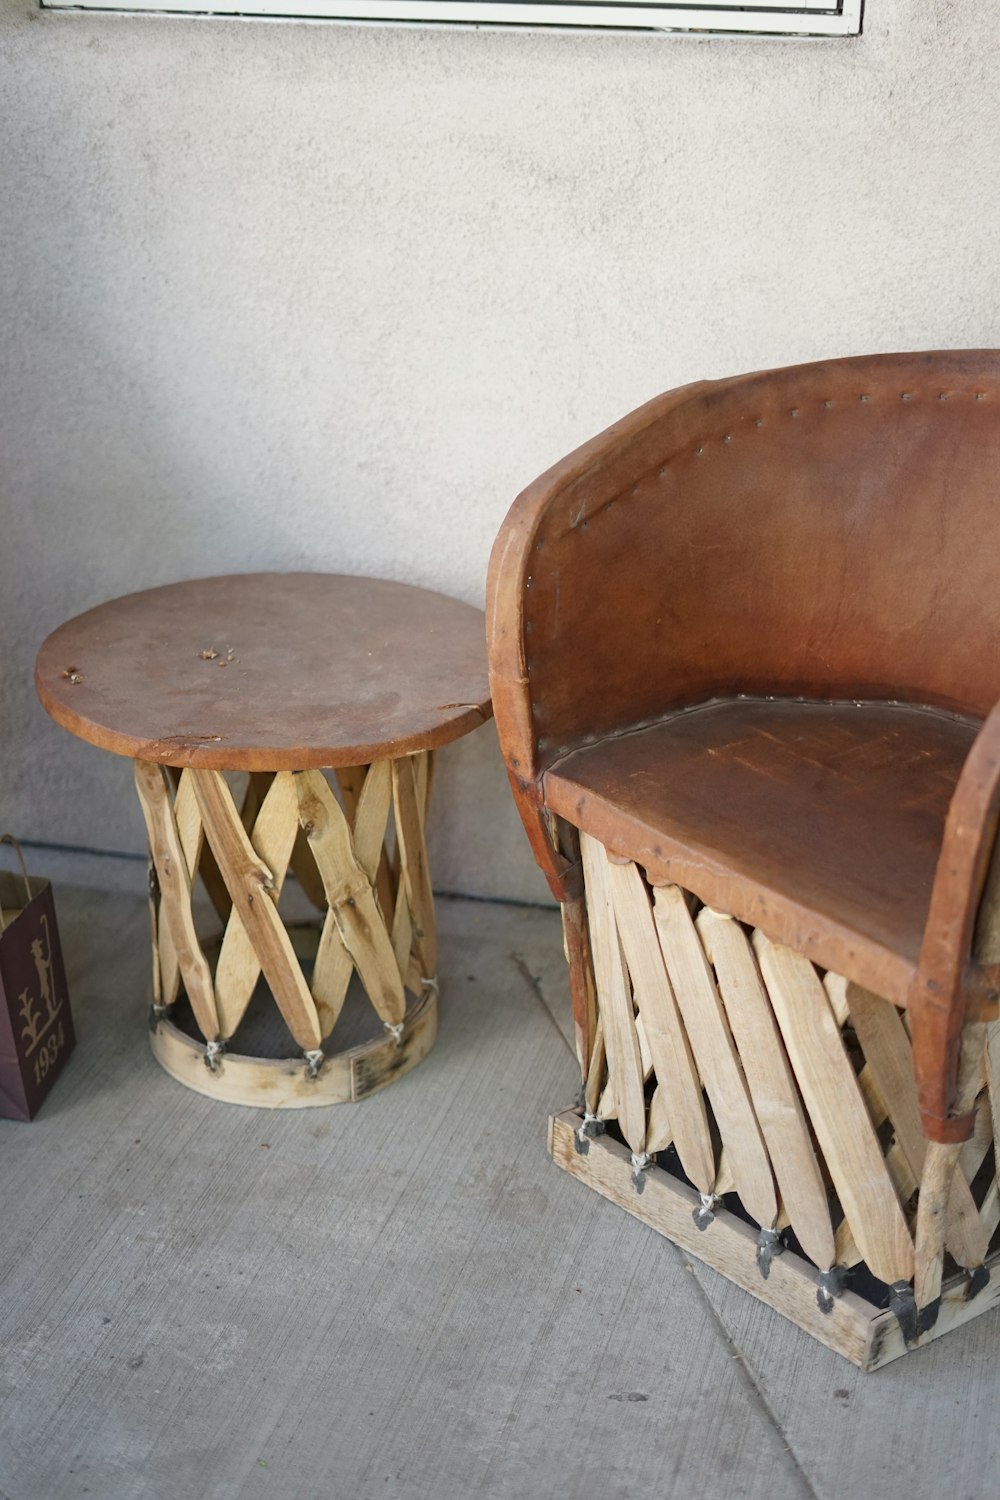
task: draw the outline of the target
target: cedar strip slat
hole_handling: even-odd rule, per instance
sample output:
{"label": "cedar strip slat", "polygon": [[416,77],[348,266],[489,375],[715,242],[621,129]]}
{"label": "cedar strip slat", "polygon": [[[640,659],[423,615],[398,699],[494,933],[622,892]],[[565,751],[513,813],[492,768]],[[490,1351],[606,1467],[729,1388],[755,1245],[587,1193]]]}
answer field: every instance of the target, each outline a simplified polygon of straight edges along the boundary
{"label": "cedar strip slat", "polygon": [[848,982],[846,978],[831,970],[826,972],[822,981],[839,1027],[842,1030],[849,1017],[849,1008],[847,998],[847,988]]}
{"label": "cedar strip slat", "polygon": [[340,790],[342,803],[349,825],[353,828],[358,800],[366,780],[368,769],[366,765],[348,767],[338,767],[334,773]]}
{"label": "cedar strip slat", "polygon": [[[247,806],[252,806],[261,788],[252,776],[240,821],[255,852],[271,874],[274,887],[267,892],[276,906],[285,879],[298,828],[298,805],[293,773],[281,772],[271,779],[250,832],[246,827]],[[261,971],[261,963],[238,909],[235,905],[222,941],[216,968],[215,983],[221,1033],[224,1038],[231,1037],[245,1014]]]}
{"label": "cedar strip slat", "polygon": [[324,913],[327,909],[326,895],[321,876],[317,868],[304,831],[299,827],[293,849],[291,860],[292,868],[296,878],[310,903],[320,911]]}
{"label": "cedar strip slat", "polygon": [[[410,967],[413,945],[413,920],[401,876],[397,870],[393,877],[396,893],[392,917],[391,934],[391,943],[398,972],[404,985]],[[398,862],[398,843],[395,857],[390,866]]]}
{"label": "cedar strip slat", "polygon": [[435,750],[428,750],[421,753],[418,757],[418,788],[420,796],[419,802],[422,820],[425,825],[431,797],[437,760],[437,756]]}
{"label": "cedar strip slat", "polygon": [[672,1142],[672,1132],[668,1101],[663,1084],[657,1084],[649,1105],[646,1144],[646,1151],[652,1154],[666,1149]]}
{"label": "cedar strip slat", "polygon": [[673,1138],[683,1170],[703,1194],[711,1193],[717,1172],[702,1087],[658,943],[652,907],[642,876],[634,864],[608,863],[607,872],[618,928],[632,981],[635,1001],[642,1020],[659,1085],[669,1106]]}
{"label": "cedar strip slat", "polygon": [[597,1108],[597,1117],[602,1120],[618,1119],[619,1109],[614,1084],[614,1080],[609,1062],[608,1067],[608,1074],[603,1091],[599,1098]]}
{"label": "cedar strip slat", "polygon": [[344,944],[333,910],[327,907],[311,978],[311,989],[320,1023],[321,1032],[324,1039],[331,1033],[342,1011],[354,969],[354,963]]}
{"label": "cedar strip slat", "polygon": [[437,949],[433,899],[424,833],[421,800],[418,796],[416,776],[415,757],[403,757],[391,762],[396,833],[401,862],[401,885],[411,912],[416,950],[426,977],[433,977],[437,971]]}
{"label": "cedar strip slat", "polygon": [[317,1013],[285,926],[276,908],[273,874],[258,856],[246,833],[222,773],[203,770],[193,772],[196,795],[205,827],[207,841],[211,843],[234,908],[250,938],[276,1002],[297,1044],[305,1051],[319,1048],[321,1035]]}
{"label": "cedar strip slat", "polygon": [[[155,867],[150,854],[147,867],[148,883],[148,908],[150,923],[152,958],[152,1002],[154,1009],[163,1006],[163,990],[161,956],[161,945],[159,927],[159,897]],[[166,937],[166,928],[162,936]]]}
{"label": "cedar strip slat", "polygon": [[240,811],[242,823],[249,837],[276,773],[266,772],[250,772]]}
{"label": "cedar strip slat", "polygon": [[[928,1144],[922,1129],[910,1042],[896,1007],[890,1002],[853,983],[847,987],[847,1001],[854,1028],[889,1114],[897,1139],[917,1185],[922,1177]],[[958,1263],[967,1267],[979,1266],[985,1258],[989,1243],[983,1236],[979,1215],[964,1175],[956,1173],[952,1183],[948,1207],[947,1246]]]}
{"label": "cedar strip slat", "polygon": [[[605,1094],[612,1089],[622,1134],[635,1154],[645,1150],[646,1126],[642,1070],[632,1002],[623,968],[609,880],[609,867],[604,846],[582,833],[581,844],[597,990],[604,1018],[604,1040],[608,1063],[609,1081]],[[598,1112],[606,1118],[607,1106],[603,1097]]]}
{"label": "cedar strip slat", "polygon": [[584,1091],[585,1106],[588,1114],[596,1114],[598,1106],[602,1081],[604,1076],[606,1060],[603,1031],[603,1017],[599,1012],[596,1022],[593,1046],[588,1067]]}
{"label": "cedar strip slat", "polygon": [[731,918],[704,907],[695,921],[706,952],[713,965],[754,1108],[767,1146],[784,1208],[802,1248],[822,1271],[835,1264],[835,1244],[825,1184],[799,1097],[770,1004],[746,932]]}
{"label": "cedar strip slat", "polygon": [[773,1227],[777,1217],[777,1196],[768,1156],[715,982],[681,889],[676,886],[662,886],[654,891],[654,917],[662,954],[701,1077],[713,1108],[721,1137],[730,1158],[737,1191],[745,1208],[761,1227]]}
{"label": "cedar strip slat", "polygon": [[[387,869],[384,846],[391,791],[391,774],[389,762],[383,761],[372,764],[361,788],[355,811],[354,846],[358,861],[370,879]],[[311,987],[324,1038],[331,1033],[343,1008],[354,967],[353,961],[343,942],[334,914],[328,908],[313,968]],[[305,854],[320,883],[322,906],[327,907],[326,892],[305,834],[300,828],[299,835],[305,845]],[[378,904],[385,918],[387,910],[380,898]]]}
{"label": "cedar strip slat", "polygon": [[[988,1090],[983,1088],[977,1100],[972,1135],[962,1144],[959,1155],[957,1176],[971,1184],[978,1172],[993,1141],[992,1115]],[[951,1246],[946,1234],[946,1245]],[[949,1204],[949,1214],[953,1211]]]}
{"label": "cedar strip slat", "polygon": [[736,1184],[731,1170],[730,1159],[727,1149],[723,1146],[720,1152],[718,1169],[712,1191],[719,1197],[736,1192]]}
{"label": "cedar strip slat", "polygon": [[811,963],[795,950],[773,943],[757,930],[753,941],[760,967],[804,1103],[856,1243],[874,1274],[888,1283],[910,1279],[913,1273],[913,1246],[907,1225],[826,993]]}
{"label": "cedar strip slat", "polygon": [[353,829],[353,841],[356,858],[371,883],[375,882],[383,851],[392,791],[391,765],[387,760],[371,764],[357,800]]}
{"label": "cedar strip slat", "polygon": [[653,1072],[653,1060],[641,1013],[636,1012],[635,1019],[636,1036],[639,1045],[640,1061],[644,1083],[648,1082]]}
{"label": "cedar strip slat", "polygon": [[169,796],[167,782],[162,766],[137,760],[133,763],[136,786],[146,825],[150,849],[159,882],[161,899],[160,912],[170,932],[180,971],[198,1025],[207,1041],[219,1039],[219,1027],[211,972],[196,933],[191,905],[191,882]]}
{"label": "cedar strip slat", "polygon": [[855,1241],[851,1231],[849,1221],[844,1216],[835,1232],[835,1248],[836,1264],[851,1268],[861,1263],[863,1256]]}
{"label": "cedar strip slat", "polygon": [[375,893],[387,930],[391,930],[394,921],[397,896],[396,880],[393,874],[391,862],[387,848],[383,845],[375,878]]}
{"label": "cedar strip slat", "polygon": [[406,1004],[401,976],[368,877],[355,856],[351,834],[345,815],[324,777],[317,770],[300,773],[296,779],[300,820],[307,833],[325,885],[328,902],[345,948],[357,969],[370,1001],[383,1021],[393,1026],[402,1022]]}
{"label": "cedar strip slat", "polygon": [[[173,805],[173,813],[186,866],[189,891],[193,886],[202,851],[203,829],[189,771],[182,771],[177,781]],[[162,1004],[172,1006],[176,1001],[180,984],[180,974],[175,947],[168,925],[158,930],[162,984]]]}
{"label": "cedar strip slat", "polygon": [[597,1020],[597,1002],[593,979],[593,973],[585,899],[579,898],[560,902],[563,939],[563,951],[567,963],[571,1001],[574,1018],[576,1049],[582,1075],[586,1080]]}

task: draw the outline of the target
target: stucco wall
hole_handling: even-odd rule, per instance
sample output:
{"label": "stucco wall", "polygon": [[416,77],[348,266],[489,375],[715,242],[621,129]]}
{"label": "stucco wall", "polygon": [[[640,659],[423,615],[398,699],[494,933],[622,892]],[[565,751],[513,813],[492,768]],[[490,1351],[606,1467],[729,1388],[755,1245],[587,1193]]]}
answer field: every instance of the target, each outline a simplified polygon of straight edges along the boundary
{"label": "stucco wall", "polygon": [[[737,42],[39,14],[21,0],[0,0],[0,399],[1,822],[34,839],[128,851],[143,847],[127,766],[79,744],[51,725],[34,702],[30,670],[37,642],[64,617],[124,590],[209,571],[317,567],[401,577],[480,602],[490,542],[514,493],[552,460],[658,390],[700,376],[871,349],[1000,344],[997,280],[1000,231],[1000,20],[995,0],[869,0],[863,38],[825,43]],[[545,895],[512,812],[490,730],[447,753],[436,811],[436,884],[447,889],[536,899]]]}

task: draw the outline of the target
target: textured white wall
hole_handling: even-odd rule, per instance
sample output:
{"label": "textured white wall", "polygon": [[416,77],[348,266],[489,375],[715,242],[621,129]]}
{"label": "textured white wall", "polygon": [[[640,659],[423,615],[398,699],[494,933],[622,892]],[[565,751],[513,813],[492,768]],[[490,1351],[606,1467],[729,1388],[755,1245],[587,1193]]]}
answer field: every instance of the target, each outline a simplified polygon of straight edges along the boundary
{"label": "textured white wall", "polygon": [[[126,765],[78,743],[50,724],[34,701],[30,671],[38,641],[64,617],[125,590],[211,571],[311,567],[386,574],[480,602],[489,546],[512,496],[553,459],[657,391],[691,378],[856,351],[999,343],[1000,134],[996,0],[868,0],[865,36],[826,44],[496,33],[38,14],[23,0],[0,0],[0,474],[2,655],[0,822],[31,838],[137,851],[143,838]],[[441,888],[536,898],[545,894],[510,808],[492,730],[447,753],[436,812],[436,882]]]}

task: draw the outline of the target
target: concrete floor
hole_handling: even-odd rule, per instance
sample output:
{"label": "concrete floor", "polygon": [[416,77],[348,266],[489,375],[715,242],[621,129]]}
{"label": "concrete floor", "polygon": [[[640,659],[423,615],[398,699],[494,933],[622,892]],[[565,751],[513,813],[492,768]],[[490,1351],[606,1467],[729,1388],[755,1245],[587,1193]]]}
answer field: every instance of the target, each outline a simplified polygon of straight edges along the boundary
{"label": "concrete floor", "polygon": [[882,1372],[866,1376],[551,1166],[545,1152],[545,1115],[572,1102],[577,1089],[557,915],[543,910],[442,901],[441,1037],[430,1059],[384,1092],[357,1105],[285,1114],[222,1106],[179,1087],[154,1064],[146,1042],[147,928],[139,875],[134,896],[61,888],[56,896],[80,1042],[71,1064],[33,1125],[0,1122],[0,1500],[474,1500],[628,1500],[715,1497],[984,1500],[1000,1490],[1000,1323],[996,1312]]}

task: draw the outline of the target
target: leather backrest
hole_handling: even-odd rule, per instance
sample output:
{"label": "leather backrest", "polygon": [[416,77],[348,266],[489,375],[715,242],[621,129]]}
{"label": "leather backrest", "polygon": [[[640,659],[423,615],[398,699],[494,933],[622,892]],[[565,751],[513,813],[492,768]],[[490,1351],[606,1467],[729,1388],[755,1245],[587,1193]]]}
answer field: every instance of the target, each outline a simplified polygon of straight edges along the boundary
{"label": "leather backrest", "polygon": [[493,550],[489,606],[494,703],[508,763],[528,777],[586,738],[650,721],[675,705],[733,693],[901,699],[983,716],[1000,697],[1000,352],[959,352],[865,357],[789,368],[688,387],[655,400],[550,470],[516,502]]}

